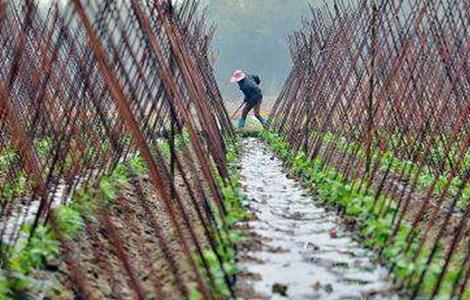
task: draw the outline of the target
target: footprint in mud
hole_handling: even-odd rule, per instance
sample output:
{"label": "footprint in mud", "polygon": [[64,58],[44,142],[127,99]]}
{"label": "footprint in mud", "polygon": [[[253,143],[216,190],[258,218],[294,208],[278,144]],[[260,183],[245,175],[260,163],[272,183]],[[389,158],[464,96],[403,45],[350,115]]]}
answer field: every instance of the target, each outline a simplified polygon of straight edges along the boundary
{"label": "footprint in mud", "polygon": [[317,245],[313,243],[309,242],[307,242],[305,246],[306,249],[312,251],[319,251],[320,249],[321,248]]}
{"label": "footprint in mud", "polygon": [[283,248],[279,246],[277,247],[267,247],[266,250],[267,252],[276,254],[283,253],[287,253],[290,251],[287,249]]}
{"label": "footprint in mud", "polygon": [[[325,211],[308,191],[304,191],[299,183],[286,174],[281,162],[258,140],[251,138],[244,140],[245,147],[250,150],[249,154],[241,158],[242,185],[251,200],[247,207],[256,217],[258,221],[247,221],[254,240],[263,238],[262,242],[252,243],[253,247],[244,247],[240,251],[240,267],[246,271],[239,276],[237,283],[239,287],[237,295],[239,299],[329,299],[360,299],[366,295],[368,299],[400,299],[394,292],[393,285],[388,281],[386,270],[372,263],[370,259],[371,253],[361,247],[345,232],[343,225],[333,213]],[[256,280],[249,276],[243,277],[243,274],[256,274]],[[262,237],[270,237],[269,241]]]}
{"label": "footprint in mud", "polygon": [[282,284],[278,283],[275,283],[272,287],[272,293],[274,294],[278,294],[282,296],[287,296],[287,289],[288,289],[287,285]]}
{"label": "footprint in mud", "polygon": [[293,213],[284,215],[284,218],[292,220],[300,221],[303,220],[304,214],[303,214],[299,212],[295,212]]}

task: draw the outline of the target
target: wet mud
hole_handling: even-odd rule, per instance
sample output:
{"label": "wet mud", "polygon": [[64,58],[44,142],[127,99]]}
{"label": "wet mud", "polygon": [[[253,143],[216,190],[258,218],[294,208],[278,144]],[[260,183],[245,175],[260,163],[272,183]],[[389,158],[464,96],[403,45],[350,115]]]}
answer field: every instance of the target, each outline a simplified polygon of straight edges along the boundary
{"label": "wet mud", "polygon": [[334,212],[326,211],[313,196],[309,195],[295,179],[291,178],[285,170],[281,161],[258,139],[248,138],[243,141],[245,152],[240,162],[241,168],[242,184],[249,198],[247,205],[254,217],[244,225],[251,240],[240,247],[239,258],[243,273],[239,276],[237,284],[238,296],[241,299],[400,299],[389,277],[387,269],[373,262],[373,253],[360,245],[345,228]]}

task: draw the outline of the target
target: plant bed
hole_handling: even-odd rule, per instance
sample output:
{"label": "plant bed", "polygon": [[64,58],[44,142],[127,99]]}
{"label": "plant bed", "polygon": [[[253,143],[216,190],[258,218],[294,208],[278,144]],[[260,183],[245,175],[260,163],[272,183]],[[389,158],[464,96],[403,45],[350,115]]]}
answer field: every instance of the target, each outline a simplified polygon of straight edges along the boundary
{"label": "plant bed", "polygon": [[[341,171],[336,171],[334,167],[326,168],[320,155],[315,161],[310,161],[302,154],[291,153],[288,145],[278,135],[264,131],[261,136],[270,146],[287,164],[292,172],[302,180],[305,185],[315,191],[326,205],[334,207],[346,217],[346,221],[358,234],[365,245],[375,250],[378,254],[377,259],[383,260],[394,272],[396,280],[413,291],[417,288],[422,295],[429,295],[433,291],[446,260],[446,254],[450,247],[449,238],[444,238],[437,244],[425,243],[418,251],[418,242],[423,235],[432,236],[442,233],[437,226],[433,226],[431,232],[421,232],[426,223],[421,227],[412,229],[416,233],[410,241],[409,236],[412,231],[411,216],[407,215],[393,233],[397,209],[396,200],[382,195],[376,200],[373,188],[367,191],[357,189],[358,183],[354,181],[349,181],[342,176]],[[454,285],[462,279],[462,264],[465,260],[465,245],[468,245],[468,237],[463,236],[460,246],[451,257],[447,270],[442,280],[439,296],[445,298],[450,296],[455,290]],[[468,291],[465,291],[464,298],[469,296]],[[425,280],[419,277],[424,273]],[[431,254],[433,259],[428,260]],[[413,215],[413,210],[408,212]]]}
{"label": "plant bed", "polygon": [[[74,268],[79,270],[78,278],[83,282],[89,293],[99,299],[112,299],[116,298],[133,299],[139,295],[152,300],[157,294],[170,298],[187,296],[193,299],[202,298],[195,283],[196,279],[170,221],[168,213],[155,193],[148,177],[146,167],[141,157],[137,155],[126,162],[118,164],[111,175],[102,177],[98,183],[76,191],[67,205],[59,205],[53,209],[60,217],[61,234],[66,240],[63,244],[49,224],[37,229],[29,244],[26,240],[10,250],[10,273],[15,277],[2,277],[2,296],[21,295],[25,297],[40,295],[54,299],[70,299],[77,295]],[[237,271],[234,263],[235,255],[234,243],[240,238],[239,234],[232,230],[238,219],[245,217],[239,206],[240,191],[234,178],[228,186],[218,177],[218,188],[222,191],[227,211],[227,224],[223,225],[216,214],[214,220],[221,235],[217,237],[207,235],[196,209],[203,211],[205,203],[199,202],[195,203],[186,189],[182,174],[176,170],[175,185],[186,213],[186,221],[178,210],[176,217],[181,226],[202,278],[211,289],[211,293],[219,299],[230,296],[229,281]],[[189,234],[189,223],[205,259],[205,264],[200,260],[194,238]],[[189,179],[203,176],[200,172],[194,175],[188,167],[191,162],[187,161],[184,169],[190,175]],[[236,158],[236,148],[231,148],[226,155],[230,162]],[[73,267],[65,256],[73,247]],[[217,256],[211,246],[210,239],[215,237]],[[210,195],[209,187],[204,184],[202,192]],[[212,221],[206,216],[202,219],[208,224]],[[29,224],[21,230],[28,232]],[[221,269],[220,259],[224,263]]]}

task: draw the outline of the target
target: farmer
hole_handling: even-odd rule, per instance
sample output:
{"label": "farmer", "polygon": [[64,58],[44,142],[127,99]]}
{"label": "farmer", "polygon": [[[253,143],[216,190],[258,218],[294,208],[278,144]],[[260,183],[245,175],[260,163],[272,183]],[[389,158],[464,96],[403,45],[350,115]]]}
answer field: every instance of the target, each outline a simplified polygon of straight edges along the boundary
{"label": "farmer", "polygon": [[245,102],[245,106],[242,112],[242,115],[239,121],[238,128],[240,129],[245,126],[247,115],[253,108],[255,117],[258,119],[263,126],[266,126],[267,124],[266,120],[260,115],[260,110],[263,97],[262,92],[259,86],[261,82],[259,76],[245,74],[243,71],[237,70],[233,72],[230,82],[233,83],[238,83],[240,89],[243,93],[245,97],[244,104]]}

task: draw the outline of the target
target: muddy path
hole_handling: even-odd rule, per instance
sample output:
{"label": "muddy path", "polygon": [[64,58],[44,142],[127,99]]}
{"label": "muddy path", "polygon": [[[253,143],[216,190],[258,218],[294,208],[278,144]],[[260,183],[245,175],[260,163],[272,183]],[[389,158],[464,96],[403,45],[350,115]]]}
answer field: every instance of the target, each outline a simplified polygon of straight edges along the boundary
{"label": "muddy path", "polygon": [[343,227],[338,217],[332,212],[327,211],[293,179],[286,173],[280,160],[258,139],[248,138],[243,141],[245,152],[240,162],[242,185],[247,192],[249,201],[248,206],[255,218],[244,225],[248,234],[252,237],[251,241],[240,247],[240,265],[244,271],[239,277],[237,287],[240,299],[275,299],[279,298],[300,299],[401,299],[395,292],[386,269],[372,262],[373,253],[361,247]]}

